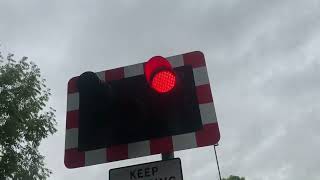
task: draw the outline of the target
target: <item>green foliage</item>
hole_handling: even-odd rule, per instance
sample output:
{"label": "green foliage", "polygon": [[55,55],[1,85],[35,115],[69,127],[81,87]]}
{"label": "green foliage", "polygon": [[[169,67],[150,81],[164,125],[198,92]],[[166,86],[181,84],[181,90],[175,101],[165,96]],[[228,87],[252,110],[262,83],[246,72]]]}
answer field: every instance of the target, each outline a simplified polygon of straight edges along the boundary
{"label": "green foliage", "polygon": [[231,175],[227,178],[222,178],[222,180],[245,180],[245,178],[243,177],[235,176]]}
{"label": "green foliage", "polygon": [[55,109],[45,107],[50,95],[50,91],[45,85],[45,80],[40,77],[40,70],[34,62],[29,62],[25,56],[20,61],[15,61],[13,54],[9,54],[6,59],[0,54],[0,180],[42,180],[47,179],[51,173],[50,169],[45,168],[44,161],[44,157],[39,153],[38,148],[42,139],[46,138],[47,136],[56,132],[56,122],[54,113]]}

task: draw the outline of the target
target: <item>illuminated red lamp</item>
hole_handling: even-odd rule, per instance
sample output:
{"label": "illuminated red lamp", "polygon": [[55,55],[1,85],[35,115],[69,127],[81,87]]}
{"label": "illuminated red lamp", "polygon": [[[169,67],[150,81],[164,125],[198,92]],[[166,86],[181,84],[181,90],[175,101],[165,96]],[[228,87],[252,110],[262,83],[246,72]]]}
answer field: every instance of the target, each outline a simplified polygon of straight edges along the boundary
{"label": "illuminated red lamp", "polygon": [[144,68],[145,74],[147,81],[151,87],[152,88],[156,91],[160,93],[166,93],[170,91],[175,87],[176,83],[176,75],[172,69],[172,68],[168,60],[160,56],[156,56],[154,57],[153,57],[146,63]]}

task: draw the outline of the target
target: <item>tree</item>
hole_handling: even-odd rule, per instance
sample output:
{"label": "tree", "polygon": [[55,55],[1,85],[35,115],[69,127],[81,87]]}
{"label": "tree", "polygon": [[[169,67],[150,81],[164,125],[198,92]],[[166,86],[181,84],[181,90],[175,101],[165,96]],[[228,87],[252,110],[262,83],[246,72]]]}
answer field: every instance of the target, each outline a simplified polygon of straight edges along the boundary
{"label": "tree", "polygon": [[222,178],[222,180],[245,180],[245,178],[243,177],[235,176],[231,175],[227,178]]}
{"label": "tree", "polygon": [[44,156],[39,153],[38,148],[42,139],[46,138],[47,136],[56,132],[55,110],[46,106],[48,100],[50,95],[50,91],[45,84],[45,80],[41,78],[40,71],[36,64],[27,60],[27,56],[18,61],[14,61],[14,54],[9,54],[5,59],[0,53],[0,180],[45,180],[52,172],[44,166]]}

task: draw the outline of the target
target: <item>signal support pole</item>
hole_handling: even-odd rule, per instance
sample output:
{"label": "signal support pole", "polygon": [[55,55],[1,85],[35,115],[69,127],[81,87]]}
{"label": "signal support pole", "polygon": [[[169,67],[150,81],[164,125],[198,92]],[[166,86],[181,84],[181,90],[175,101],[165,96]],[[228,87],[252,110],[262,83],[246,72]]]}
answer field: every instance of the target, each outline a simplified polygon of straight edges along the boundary
{"label": "signal support pole", "polygon": [[171,153],[163,153],[161,154],[162,160],[167,160],[175,158],[174,157],[174,152],[169,152]]}

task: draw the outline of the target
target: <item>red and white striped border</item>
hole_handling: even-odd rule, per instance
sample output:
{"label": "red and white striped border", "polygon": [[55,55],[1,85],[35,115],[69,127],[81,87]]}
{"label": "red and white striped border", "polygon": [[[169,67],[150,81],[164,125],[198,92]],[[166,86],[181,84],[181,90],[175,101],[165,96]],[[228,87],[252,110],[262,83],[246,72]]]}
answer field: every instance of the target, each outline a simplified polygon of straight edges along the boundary
{"label": "red and white striped border", "polygon": [[[78,137],[79,117],[78,113],[79,105],[79,94],[76,85],[76,81],[77,77],[72,78],[68,83],[67,111],[66,124],[65,151],[64,163],[67,168],[74,168],[91,165],[127,159],[175,151],[206,146],[217,144],[220,138],[220,135],[215,111],[207,70],[203,53],[198,51],[188,53],[167,58],[173,67],[177,67],[187,65],[191,65],[193,70],[197,94],[201,115],[202,122],[204,126],[202,130],[195,132],[185,134],[166,137],[127,144],[114,146],[90,151],[78,151]],[[144,74],[143,63],[133,65],[109,70],[96,73],[101,80],[115,80],[140,75]]]}

